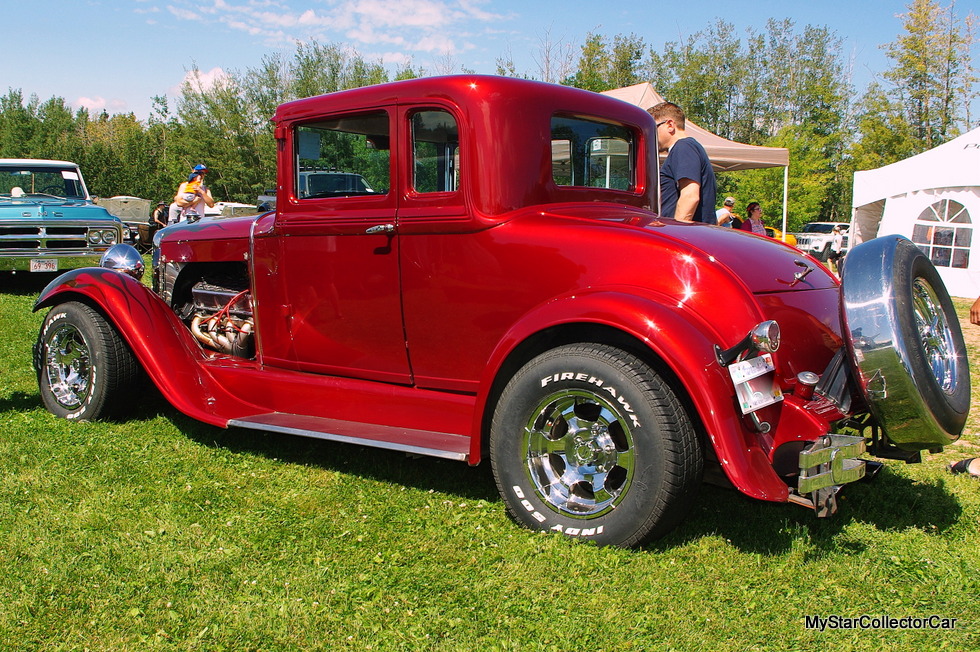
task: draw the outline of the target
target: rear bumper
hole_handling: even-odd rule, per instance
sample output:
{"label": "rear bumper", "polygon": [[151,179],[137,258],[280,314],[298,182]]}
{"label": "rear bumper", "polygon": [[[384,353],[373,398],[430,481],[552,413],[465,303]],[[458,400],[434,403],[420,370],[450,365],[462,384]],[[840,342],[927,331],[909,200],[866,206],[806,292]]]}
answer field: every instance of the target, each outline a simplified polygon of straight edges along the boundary
{"label": "rear bumper", "polygon": [[855,482],[865,477],[867,461],[857,458],[867,450],[865,437],[834,434],[829,434],[819,438],[802,451],[799,456],[800,472],[798,482],[797,493],[789,495],[792,502],[813,508],[819,517],[832,515],[837,510],[836,495],[843,485]]}

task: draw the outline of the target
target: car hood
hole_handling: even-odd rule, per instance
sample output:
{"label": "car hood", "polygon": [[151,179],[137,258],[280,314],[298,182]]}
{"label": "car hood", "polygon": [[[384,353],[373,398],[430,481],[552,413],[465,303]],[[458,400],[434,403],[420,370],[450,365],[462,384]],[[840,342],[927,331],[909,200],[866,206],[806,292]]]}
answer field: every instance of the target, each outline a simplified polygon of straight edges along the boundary
{"label": "car hood", "polygon": [[71,220],[76,219],[88,221],[99,220],[104,220],[108,222],[120,221],[103,208],[86,201],[51,197],[23,197],[21,198],[0,198],[0,218],[7,222],[14,220]]}

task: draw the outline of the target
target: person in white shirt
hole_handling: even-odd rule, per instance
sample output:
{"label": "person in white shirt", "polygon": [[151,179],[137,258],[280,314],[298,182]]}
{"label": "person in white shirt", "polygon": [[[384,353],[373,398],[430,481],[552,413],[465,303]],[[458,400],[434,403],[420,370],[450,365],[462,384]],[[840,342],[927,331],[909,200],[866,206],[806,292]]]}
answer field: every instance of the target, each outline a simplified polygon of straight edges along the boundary
{"label": "person in white shirt", "polygon": [[733,221],[737,218],[732,211],[735,204],[735,199],[732,197],[727,197],[724,201],[723,208],[716,210],[717,225],[730,228],[734,226]]}

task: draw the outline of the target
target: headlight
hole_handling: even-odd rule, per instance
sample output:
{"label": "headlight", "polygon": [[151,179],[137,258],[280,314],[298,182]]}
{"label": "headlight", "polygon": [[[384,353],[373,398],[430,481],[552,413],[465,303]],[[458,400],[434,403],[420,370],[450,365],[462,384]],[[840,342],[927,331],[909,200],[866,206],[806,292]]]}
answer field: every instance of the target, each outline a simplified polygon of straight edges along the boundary
{"label": "headlight", "polygon": [[88,231],[88,240],[90,244],[97,245],[102,243],[102,236],[101,232],[94,230]]}
{"label": "headlight", "polygon": [[113,230],[102,231],[102,239],[103,243],[111,245],[116,242],[117,238],[116,232]]}
{"label": "headlight", "polygon": [[135,248],[126,244],[118,244],[109,248],[103,255],[100,261],[100,266],[105,268],[112,269],[129,275],[138,280],[142,279],[145,269],[145,267],[141,256]]}

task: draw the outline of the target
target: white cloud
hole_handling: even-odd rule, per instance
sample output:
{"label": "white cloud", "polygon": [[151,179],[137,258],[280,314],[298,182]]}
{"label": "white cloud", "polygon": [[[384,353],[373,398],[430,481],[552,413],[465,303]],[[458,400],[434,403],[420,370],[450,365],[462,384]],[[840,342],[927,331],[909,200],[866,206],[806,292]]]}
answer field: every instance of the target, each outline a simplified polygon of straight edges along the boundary
{"label": "white cloud", "polygon": [[124,100],[118,99],[113,99],[107,100],[101,96],[91,97],[81,96],[75,100],[72,104],[77,107],[87,109],[90,114],[95,114],[100,113],[104,110],[111,114],[122,113],[127,112],[127,104]]}
{"label": "white cloud", "polygon": [[182,89],[185,84],[189,84],[194,91],[205,91],[222,84],[229,80],[229,76],[221,67],[216,67],[206,72],[198,70],[192,70],[187,72],[180,84],[171,90],[171,95],[180,95]]}
{"label": "white cloud", "polygon": [[[461,51],[449,34],[458,37],[473,29],[473,23],[491,23],[507,18],[482,9],[487,0],[326,0],[311,7],[306,3],[301,7],[293,0],[207,0],[195,4],[181,0],[172,0],[166,9],[178,19],[217,22],[231,30],[244,33],[261,40],[265,46],[280,46],[285,44],[315,40],[325,42],[344,40],[354,47],[379,45],[404,50],[397,55],[408,57],[414,52],[448,54]],[[395,59],[386,54],[386,60]]]}

